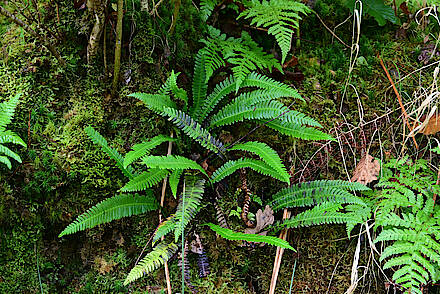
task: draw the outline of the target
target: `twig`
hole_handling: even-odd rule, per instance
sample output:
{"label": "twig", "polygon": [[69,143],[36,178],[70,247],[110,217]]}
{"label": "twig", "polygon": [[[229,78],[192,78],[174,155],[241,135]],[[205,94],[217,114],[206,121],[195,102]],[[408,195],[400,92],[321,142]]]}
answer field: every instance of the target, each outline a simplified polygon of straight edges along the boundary
{"label": "twig", "polygon": [[[172,292],[170,278],[168,266],[168,264],[165,260],[164,264],[165,274],[168,294],[172,294]],[[164,177],[161,193],[160,206],[163,207],[164,203],[166,189],[168,177]],[[172,149],[172,142],[171,140],[168,144],[168,148],[167,155],[171,155]],[[159,223],[163,222],[162,221],[162,215],[163,214],[159,213]],[[170,137],[173,138],[173,132],[171,132]],[[164,236],[162,236],[162,241],[164,238]]]}
{"label": "twig", "polygon": [[0,6],[0,14],[1,14],[9,18],[15,23],[20,26],[26,31],[34,37],[38,39],[55,57],[62,66],[66,66],[66,63],[53,45],[47,39],[47,38],[39,34],[31,28],[28,24],[24,22],[20,19],[4,8]]}
{"label": "twig", "polygon": [[[275,292],[276,285],[280,267],[283,253],[284,253],[284,248],[278,247],[277,248],[276,255],[275,257],[273,271],[270,286],[269,294],[274,294]],[[288,229],[286,228],[280,233],[279,238],[286,241],[288,233]],[[286,209],[288,208],[285,208],[283,214],[283,220],[290,218],[290,216],[291,212]]]}
{"label": "twig", "polygon": [[333,32],[324,22],[317,13],[312,10],[322,24],[331,34],[333,36],[341,43],[346,47],[348,48],[352,48],[348,45]]}
{"label": "twig", "polygon": [[[390,82],[395,93],[398,99],[399,104],[401,109],[404,116],[404,120],[411,133],[412,129],[408,121],[408,115],[405,109],[400,95],[388,71],[386,68],[384,63],[382,59],[379,54],[377,56],[379,59],[381,65],[386,74],[387,77]],[[416,142],[414,134],[412,134],[412,138],[415,146],[418,151],[419,148],[417,142]]]}

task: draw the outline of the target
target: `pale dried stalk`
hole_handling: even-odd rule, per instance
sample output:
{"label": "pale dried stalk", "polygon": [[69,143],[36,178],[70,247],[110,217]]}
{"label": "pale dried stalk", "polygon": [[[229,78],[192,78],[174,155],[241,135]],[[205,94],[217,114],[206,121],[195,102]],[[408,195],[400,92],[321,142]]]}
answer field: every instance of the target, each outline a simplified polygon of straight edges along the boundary
{"label": "pale dried stalk", "polygon": [[[168,294],[172,294],[171,284],[170,279],[168,264],[165,260],[164,264],[165,276],[166,277],[167,289]],[[161,193],[160,206],[163,207],[164,203],[166,189],[168,177],[164,177]],[[172,142],[171,140],[168,144],[167,156],[171,155],[172,149]],[[162,215],[163,214],[159,213],[159,223],[163,222],[162,221]],[[170,137],[173,138],[173,132],[171,132]],[[162,236],[161,240],[164,240],[164,236]]]}
{"label": "pale dried stalk", "polygon": [[[275,257],[273,270],[272,277],[270,285],[269,294],[274,294],[275,292],[276,285],[280,267],[283,253],[284,253],[284,248],[278,247],[277,248],[276,255]],[[280,239],[287,240],[288,230],[287,228],[283,229],[279,236]],[[288,208],[285,208],[283,214],[283,220],[290,218],[291,212],[286,209]]]}

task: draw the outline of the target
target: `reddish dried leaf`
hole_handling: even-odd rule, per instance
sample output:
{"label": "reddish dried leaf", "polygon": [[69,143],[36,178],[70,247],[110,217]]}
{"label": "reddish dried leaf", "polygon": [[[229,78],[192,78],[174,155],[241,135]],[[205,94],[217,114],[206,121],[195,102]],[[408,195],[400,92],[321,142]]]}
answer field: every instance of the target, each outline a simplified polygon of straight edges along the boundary
{"label": "reddish dried leaf", "polygon": [[363,184],[367,184],[375,180],[377,180],[377,176],[379,173],[380,169],[380,165],[378,160],[373,158],[370,154],[366,154],[359,162],[355,169],[353,173],[353,177],[351,179],[352,182],[358,182]]}
{"label": "reddish dried leaf", "polygon": [[426,135],[430,135],[435,134],[440,131],[440,115],[434,114],[429,120],[426,126],[421,132],[422,133]]}

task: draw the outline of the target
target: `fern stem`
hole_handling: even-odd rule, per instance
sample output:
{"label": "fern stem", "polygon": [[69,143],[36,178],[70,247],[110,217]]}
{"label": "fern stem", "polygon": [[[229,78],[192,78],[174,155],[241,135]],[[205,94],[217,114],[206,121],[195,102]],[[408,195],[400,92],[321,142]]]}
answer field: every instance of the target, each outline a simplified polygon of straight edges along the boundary
{"label": "fern stem", "polygon": [[[168,294],[172,294],[172,292],[170,278],[168,266],[167,260],[166,262],[165,260],[164,265],[167,286],[167,288]],[[161,193],[160,206],[162,208],[163,208],[165,195],[168,177],[165,177],[163,181]],[[168,145],[167,156],[171,155],[172,149],[172,141],[169,141]],[[160,211],[159,216],[159,223],[163,222],[162,221],[162,214]],[[172,130],[169,137],[173,138],[173,131]],[[161,240],[163,241],[164,240],[164,236],[162,236]]]}
{"label": "fern stem", "polygon": [[[270,286],[269,294],[274,294],[275,292],[276,285],[279,271],[281,263],[282,256],[284,252],[284,248],[278,247],[277,248],[276,255],[275,257],[273,271]],[[286,227],[280,234],[279,238],[285,240],[287,239],[287,236],[288,230]],[[283,220],[290,218],[291,212],[286,209],[288,208],[285,208],[283,214]]]}
{"label": "fern stem", "polygon": [[184,221],[184,217],[185,213],[183,213],[185,210],[185,177],[183,183],[182,200],[182,211],[181,224],[182,238],[181,245],[182,255],[181,253],[182,261],[181,260],[182,268],[182,279],[181,283],[182,283],[181,289],[181,293],[184,294],[185,282],[185,244],[184,225],[185,227]]}

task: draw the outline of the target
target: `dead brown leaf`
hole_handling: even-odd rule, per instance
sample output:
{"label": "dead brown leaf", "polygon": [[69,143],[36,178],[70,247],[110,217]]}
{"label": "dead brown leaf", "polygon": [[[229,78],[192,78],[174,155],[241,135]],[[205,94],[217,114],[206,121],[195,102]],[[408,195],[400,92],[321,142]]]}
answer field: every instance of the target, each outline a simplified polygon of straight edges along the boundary
{"label": "dead brown leaf", "polygon": [[359,162],[354,171],[351,180],[353,182],[358,182],[363,184],[367,184],[375,180],[377,180],[377,176],[379,173],[380,169],[380,165],[378,160],[373,158],[370,154],[366,154]]}
{"label": "dead brown leaf", "polygon": [[440,131],[440,115],[434,114],[429,120],[426,126],[421,132],[422,133],[426,135],[430,135],[435,134]]}
{"label": "dead brown leaf", "polygon": [[[246,234],[255,234],[260,233],[263,229],[269,225],[273,224],[274,220],[273,210],[267,205],[266,206],[263,212],[260,208],[257,212],[256,215],[256,226],[253,228],[246,228],[245,231]],[[264,232],[264,236],[266,233],[268,232]]]}

